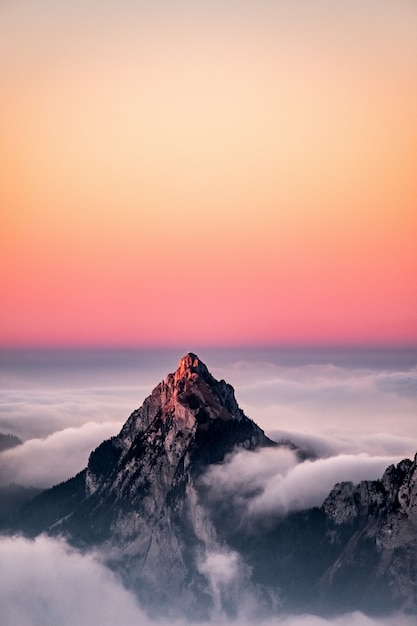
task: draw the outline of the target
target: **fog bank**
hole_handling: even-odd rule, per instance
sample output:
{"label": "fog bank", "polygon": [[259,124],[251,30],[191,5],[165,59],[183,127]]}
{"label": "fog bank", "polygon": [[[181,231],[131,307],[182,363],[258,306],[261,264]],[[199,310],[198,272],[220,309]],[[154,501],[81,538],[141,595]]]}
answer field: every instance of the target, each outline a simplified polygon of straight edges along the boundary
{"label": "fog bank", "polygon": [[[183,620],[154,620],[145,614],[134,598],[99,560],[98,556],[92,553],[82,554],[69,547],[64,541],[42,536],[33,541],[20,538],[0,538],[0,598],[2,626],[90,626],[95,623],[104,626],[113,626],[117,623],[126,626],[192,626]],[[415,626],[415,617],[397,615],[383,619],[374,619],[357,612],[329,620],[311,615],[283,616],[260,622],[265,626]],[[252,626],[253,620],[243,614],[234,620],[228,620],[217,612],[212,620],[200,626]],[[217,576],[220,583],[223,577],[228,583],[228,576],[234,565],[229,559],[226,563],[226,572]],[[222,569],[222,564],[217,562],[216,567]]]}

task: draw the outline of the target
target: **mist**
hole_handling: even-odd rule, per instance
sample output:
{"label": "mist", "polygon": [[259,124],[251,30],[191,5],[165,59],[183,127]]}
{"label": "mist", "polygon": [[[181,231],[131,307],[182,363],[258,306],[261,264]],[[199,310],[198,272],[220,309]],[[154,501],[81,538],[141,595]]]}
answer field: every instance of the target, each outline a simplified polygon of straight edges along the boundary
{"label": "mist", "polygon": [[[169,621],[153,619],[142,609],[132,594],[124,588],[117,578],[102,562],[96,553],[81,553],[68,546],[64,540],[41,536],[34,540],[28,540],[20,537],[0,538],[0,600],[3,626],[80,626],[90,626],[95,623],[104,626],[112,626],[116,623],[126,626],[168,626],[187,626],[192,623],[179,619]],[[411,616],[397,615],[381,619],[370,618],[356,611],[330,620],[312,615],[283,616],[256,622],[268,626],[414,626],[415,618]],[[207,567],[212,572],[217,571],[216,586],[229,585],[236,569],[234,558],[225,558],[223,562],[211,562]],[[215,609],[211,620],[205,623],[197,622],[203,626],[251,626],[255,617],[243,613],[231,621]],[[252,607],[245,607],[249,614]]]}
{"label": "mist", "polygon": [[346,361],[298,364],[289,366],[269,361],[242,361],[233,365],[228,380],[236,387],[238,400],[245,413],[257,421],[273,439],[287,437],[310,446],[319,454],[350,453],[367,452],[371,454],[414,454],[417,438],[417,425],[415,419],[417,404],[417,368],[413,366],[404,369],[381,365],[371,367],[365,363]]}

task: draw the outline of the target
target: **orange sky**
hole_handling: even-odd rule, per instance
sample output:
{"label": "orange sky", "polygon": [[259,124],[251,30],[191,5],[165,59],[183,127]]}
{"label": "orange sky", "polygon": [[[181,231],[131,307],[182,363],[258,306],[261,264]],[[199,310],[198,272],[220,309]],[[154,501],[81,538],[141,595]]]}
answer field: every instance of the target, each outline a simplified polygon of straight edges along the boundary
{"label": "orange sky", "polygon": [[417,342],[417,6],[410,1],[329,2],[318,0],[222,2],[156,1],[152,3],[108,0],[16,2],[0,3],[0,196],[1,218],[0,283],[0,344],[126,344],[331,343]]}

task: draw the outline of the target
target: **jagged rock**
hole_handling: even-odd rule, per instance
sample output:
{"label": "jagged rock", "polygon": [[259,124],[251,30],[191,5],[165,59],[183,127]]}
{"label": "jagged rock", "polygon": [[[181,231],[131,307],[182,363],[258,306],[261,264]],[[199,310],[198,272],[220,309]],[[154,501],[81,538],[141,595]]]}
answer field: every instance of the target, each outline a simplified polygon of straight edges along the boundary
{"label": "jagged rock", "polygon": [[175,614],[180,611],[195,616],[214,604],[209,581],[204,572],[204,555],[222,553],[225,549],[218,543],[216,531],[196,492],[196,480],[208,464],[222,461],[227,453],[238,447],[249,449],[275,445],[253,421],[247,418],[236,402],[233,388],[223,380],[217,381],[195,354],[189,353],[180,362],[178,369],[157,386],[139,409],[133,412],[118,435],[102,443],[90,456],[87,468],[74,478],[45,492],[26,509],[22,528],[33,535],[44,530],[52,534],[63,534],[72,542],[81,547],[99,546],[113,568],[119,572],[128,586],[134,588],[147,606],[155,605]]}
{"label": "jagged rock", "polygon": [[[417,454],[413,461],[406,459],[397,465],[388,467],[381,480],[365,481],[354,487],[352,483],[341,483],[336,485],[323,504],[323,509],[329,523],[327,531],[334,541],[348,533],[349,540],[340,553],[336,562],[322,578],[321,591],[323,596],[329,597],[329,588],[336,590],[335,596],[339,603],[348,601],[346,590],[352,589],[351,579],[355,577],[362,580],[361,600],[368,606],[373,604],[381,610],[385,608],[417,612]],[[364,574],[367,578],[367,583],[363,584]]]}
{"label": "jagged rock", "polygon": [[253,450],[267,446],[283,445],[296,453],[301,461],[303,453],[290,442],[274,443],[239,409],[232,387],[222,380],[217,381],[195,354],[189,353],[180,362],[178,369],[157,386],[139,409],[133,412],[118,435],[104,442],[91,453],[87,467],[75,477],[41,494],[25,507],[23,513],[12,529],[32,536],[42,532],[64,536],[75,546],[98,549],[106,562],[140,598],[142,605],[152,612],[175,617],[181,615],[204,620],[217,611],[236,615],[246,593],[258,617],[261,611],[301,611],[325,614],[361,610],[374,615],[402,610],[416,613],[417,529],[416,458],[388,468],[380,480],[336,484],[321,508],[242,523],[241,511],[230,502],[211,502],[200,478],[211,464],[223,462],[227,454],[238,448]]}

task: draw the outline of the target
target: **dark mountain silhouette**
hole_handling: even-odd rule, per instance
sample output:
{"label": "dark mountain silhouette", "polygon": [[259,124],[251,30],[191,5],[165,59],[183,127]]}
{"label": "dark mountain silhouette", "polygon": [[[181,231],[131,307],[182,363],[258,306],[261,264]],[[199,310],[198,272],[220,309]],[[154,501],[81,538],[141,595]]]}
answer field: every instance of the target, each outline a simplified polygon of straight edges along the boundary
{"label": "dark mountain silhouette", "polygon": [[22,440],[18,437],[12,434],[8,434],[0,433],[0,453],[6,450],[23,444]]}

